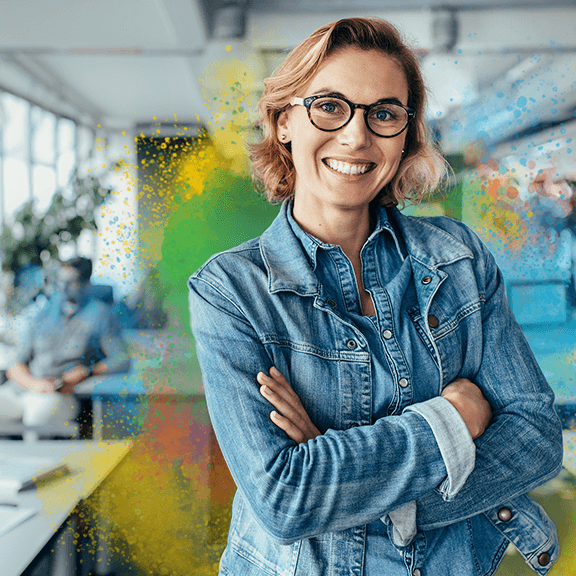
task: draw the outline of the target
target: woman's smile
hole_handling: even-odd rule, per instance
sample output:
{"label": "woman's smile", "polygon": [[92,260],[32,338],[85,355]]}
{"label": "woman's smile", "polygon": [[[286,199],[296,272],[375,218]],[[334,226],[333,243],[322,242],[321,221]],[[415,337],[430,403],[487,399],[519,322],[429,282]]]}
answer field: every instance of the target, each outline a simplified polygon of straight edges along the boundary
{"label": "woman's smile", "polygon": [[369,172],[375,168],[376,164],[369,162],[352,162],[344,161],[333,158],[326,158],[321,161],[332,170],[341,174],[350,175],[363,175]]}

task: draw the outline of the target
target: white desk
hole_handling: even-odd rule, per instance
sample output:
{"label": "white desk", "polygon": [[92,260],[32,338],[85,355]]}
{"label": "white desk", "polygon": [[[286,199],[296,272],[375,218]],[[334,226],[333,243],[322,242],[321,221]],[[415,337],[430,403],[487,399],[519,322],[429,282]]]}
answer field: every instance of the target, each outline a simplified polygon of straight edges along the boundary
{"label": "white desk", "polygon": [[32,443],[17,441],[0,441],[0,451],[6,451],[18,456],[52,457],[59,458],[70,467],[72,474],[35,490],[26,491],[18,495],[19,504],[36,509],[38,513],[0,538],[0,550],[1,576],[19,576],[34,559],[54,534],[64,523],[77,504],[82,500],[88,497],[128,453],[131,447],[131,441],[100,442],[71,440],[73,441],[43,441]]}

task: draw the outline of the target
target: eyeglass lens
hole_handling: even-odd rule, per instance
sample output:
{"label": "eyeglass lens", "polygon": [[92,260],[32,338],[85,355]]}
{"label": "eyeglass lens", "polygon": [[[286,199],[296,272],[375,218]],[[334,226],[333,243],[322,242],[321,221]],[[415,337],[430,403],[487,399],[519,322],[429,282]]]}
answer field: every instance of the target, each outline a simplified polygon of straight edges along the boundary
{"label": "eyeglass lens", "polygon": [[[326,130],[335,130],[345,125],[352,117],[352,110],[348,103],[337,98],[329,97],[323,97],[315,100],[310,104],[309,111],[311,120],[318,128]],[[370,128],[377,134],[384,136],[392,136],[402,131],[408,123],[408,112],[402,107],[392,103],[383,103],[371,107],[368,112],[367,121]]]}

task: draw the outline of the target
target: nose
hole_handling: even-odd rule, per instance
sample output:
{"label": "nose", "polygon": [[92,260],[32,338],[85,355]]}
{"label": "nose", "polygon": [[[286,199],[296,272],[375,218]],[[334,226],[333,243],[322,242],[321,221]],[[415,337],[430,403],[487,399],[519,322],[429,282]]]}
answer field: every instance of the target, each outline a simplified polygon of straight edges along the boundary
{"label": "nose", "polygon": [[370,143],[371,135],[365,122],[364,115],[364,110],[357,108],[354,112],[352,119],[338,132],[338,139],[340,143],[348,146],[355,150],[367,147]]}

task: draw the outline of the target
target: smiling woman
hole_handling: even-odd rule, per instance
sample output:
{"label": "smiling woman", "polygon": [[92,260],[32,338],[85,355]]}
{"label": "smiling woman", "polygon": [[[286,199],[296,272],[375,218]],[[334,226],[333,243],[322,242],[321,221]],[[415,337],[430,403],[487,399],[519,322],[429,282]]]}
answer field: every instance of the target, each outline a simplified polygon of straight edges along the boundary
{"label": "smiling woman", "polygon": [[562,462],[561,426],[553,405],[553,396],[507,304],[502,276],[489,252],[468,228],[449,218],[412,218],[401,215],[395,204],[438,186],[445,163],[426,137],[424,121],[425,89],[416,59],[392,25],[377,19],[346,19],[322,27],[301,43],[288,57],[276,76],[268,80],[260,105],[264,139],[251,147],[255,176],[261,180],[271,201],[284,201],[279,215],[262,236],[213,257],[189,279],[191,320],[213,425],[237,488],[227,548],[220,561],[220,575],[257,576],[276,574],[299,576],[350,575],[476,576],[494,574],[510,540],[538,573],[546,575],[559,553],[554,524],[525,493],[557,474]]}

